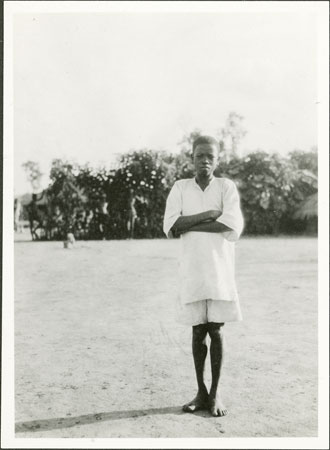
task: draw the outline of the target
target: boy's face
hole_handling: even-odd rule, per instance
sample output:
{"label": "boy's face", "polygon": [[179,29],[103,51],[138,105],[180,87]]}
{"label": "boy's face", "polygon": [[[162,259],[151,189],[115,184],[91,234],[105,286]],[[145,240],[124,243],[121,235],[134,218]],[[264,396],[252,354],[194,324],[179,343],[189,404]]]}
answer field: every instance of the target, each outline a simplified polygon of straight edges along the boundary
{"label": "boy's face", "polygon": [[195,149],[193,155],[193,160],[196,172],[196,174],[203,177],[207,177],[213,175],[214,170],[217,166],[219,158],[219,154],[218,150],[216,146],[211,144],[199,144]]}

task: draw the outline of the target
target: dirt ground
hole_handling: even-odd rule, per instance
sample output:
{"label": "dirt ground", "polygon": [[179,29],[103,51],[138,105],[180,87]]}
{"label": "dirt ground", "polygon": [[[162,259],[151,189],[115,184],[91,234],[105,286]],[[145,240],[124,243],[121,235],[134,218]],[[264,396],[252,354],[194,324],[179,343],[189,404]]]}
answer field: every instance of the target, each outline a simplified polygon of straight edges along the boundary
{"label": "dirt ground", "polygon": [[[99,437],[294,437],[317,436],[317,240],[313,238],[243,238],[236,246],[236,272],[243,316],[243,322],[225,325],[227,352],[222,380],[223,398],[230,414],[223,418],[213,418],[206,412],[187,414],[181,412],[181,405],[195,396],[196,387],[191,350],[191,329],[175,322],[178,240],[154,240],[77,242],[73,250],[64,249],[61,242],[25,242],[19,237],[15,245],[15,385],[16,437]],[[206,376],[210,384],[210,371],[208,358]]]}

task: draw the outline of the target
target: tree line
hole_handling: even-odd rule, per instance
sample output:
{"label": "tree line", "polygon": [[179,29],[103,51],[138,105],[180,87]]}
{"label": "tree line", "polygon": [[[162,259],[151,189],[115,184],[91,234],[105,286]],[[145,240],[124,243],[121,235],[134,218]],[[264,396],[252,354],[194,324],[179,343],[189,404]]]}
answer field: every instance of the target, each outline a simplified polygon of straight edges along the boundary
{"label": "tree line", "polygon": [[[174,154],[168,152],[145,149],[130,152],[121,156],[115,169],[95,168],[88,164],[82,165],[58,159],[53,160],[50,172],[50,184],[42,193],[34,194],[30,203],[23,208],[23,213],[30,222],[34,239],[65,239],[68,232],[72,232],[77,239],[114,239],[137,238],[158,238],[163,237],[162,225],[166,199],[171,188],[176,180],[194,176],[194,171],[189,140],[194,138],[193,133],[187,137],[180,153]],[[305,233],[309,220],[317,221],[317,212],[304,214],[302,207],[307,200],[317,196],[317,151],[314,149],[307,152],[296,150],[285,156],[256,151],[242,157],[234,153],[229,154],[222,151],[219,165],[215,172],[215,176],[231,178],[236,184],[241,195],[241,205],[245,220],[244,234],[264,234],[275,235],[281,233],[290,234]],[[30,161],[25,164],[33,183],[38,177],[38,165]]]}

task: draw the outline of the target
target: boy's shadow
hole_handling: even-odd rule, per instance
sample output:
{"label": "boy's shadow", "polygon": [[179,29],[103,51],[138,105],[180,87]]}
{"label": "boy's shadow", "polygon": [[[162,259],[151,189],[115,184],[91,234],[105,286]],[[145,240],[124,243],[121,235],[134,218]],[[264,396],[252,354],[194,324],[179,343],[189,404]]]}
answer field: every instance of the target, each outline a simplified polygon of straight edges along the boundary
{"label": "boy's shadow", "polygon": [[[122,419],[154,415],[174,414],[179,415],[190,414],[182,411],[182,406],[177,406],[175,407],[153,408],[142,410],[132,410],[108,412],[70,417],[47,419],[36,420],[24,422],[19,422],[15,424],[15,433],[30,432],[35,432],[46,431],[83,425],[95,423],[101,421],[118,420]],[[194,413],[192,414],[205,418],[212,417],[206,409]]]}

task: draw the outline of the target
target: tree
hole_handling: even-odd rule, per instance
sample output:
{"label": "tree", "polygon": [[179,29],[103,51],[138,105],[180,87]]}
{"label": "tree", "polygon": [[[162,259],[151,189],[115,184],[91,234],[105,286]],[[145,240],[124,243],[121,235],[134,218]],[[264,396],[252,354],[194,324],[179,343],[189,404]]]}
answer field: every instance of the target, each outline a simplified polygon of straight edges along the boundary
{"label": "tree", "polygon": [[290,232],[294,233],[298,230],[300,225],[292,217],[293,213],[303,200],[317,191],[317,176],[305,169],[300,169],[287,158],[274,154],[259,151],[250,154],[243,158],[233,158],[227,163],[222,163],[216,172],[216,176],[225,176],[235,181],[241,193],[241,203],[245,219],[245,234],[277,234],[281,232]]}
{"label": "tree", "polygon": [[38,162],[32,161],[26,161],[26,162],[22,164],[22,166],[26,173],[27,179],[31,184],[33,193],[37,193],[40,189],[41,183],[41,179],[43,175],[44,174],[40,171],[40,167]]}
{"label": "tree", "polygon": [[193,143],[196,139],[202,135],[202,131],[200,129],[196,128],[195,128],[191,133],[185,134],[181,141],[180,140],[178,144],[182,146],[181,149],[184,153],[190,154],[192,153],[192,149]]}
{"label": "tree", "polygon": [[47,196],[51,204],[51,209],[58,207],[63,215],[63,228],[62,233],[64,238],[71,228],[74,227],[76,215],[83,209],[83,205],[87,202],[87,197],[84,192],[84,189],[78,186],[77,179],[77,175],[79,172],[79,167],[69,162],[58,159],[54,159],[52,163],[50,174],[51,183],[47,190]]}
{"label": "tree", "polygon": [[[50,174],[50,185],[44,192],[43,204],[39,201],[38,208],[44,207],[44,229],[50,231],[45,239],[62,239],[71,227],[79,239],[121,239],[129,237],[140,238],[164,237],[162,227],[166,199],[171,188],[176,180],[194,176],[191,148],[193,140],[198,136],[196,130],[183,138],[181,153],[175,154],[147,149],[126,153],[121,156],[115,169],[95,168],[88,164],[81,166],[57,159],[53,161]],[[304,233],[307,222],[313,220],[312,225],[317,223],[317,154],[314,150],[309,152],[295,151],[286,157],[260,151],[249,154],[241,158],[233,155],[227,162],[224,157],[215,172],[216,176],[227,177],[235,182],[240,192],[241,204],[245,221],[245,234]],[[128,225],[134,216],[134,235],[130,233],[133,227]],[[32,163],[29,167],[36,168]]]}
{"label": "tree", "polygon": [[247,133],[243,125],[244,117],[233,111],[228,114],[224,127],[222,127],[219,133],[220,137],[222,141],[220,147],[224,150],[227,162],[232,157],[240,157],[241,155],[240,148],[239,148],[241,141]]}
{"label": "tree", "polygon": [[128,237],[127,223],[129,219],[132,199],[136,200],[135,205],[138,218],[136,228],[136,233],[134,237],[142,237],[149,238],[163,236],[162,227],[163,213],[168,192],[175,180],[172,168],[173,159],[164,152],[155,151],[147,149],[143,149],[122,155],[119,167],[114,174],[110,188],[110,214],[112,222],[115,227],[114,232],[117,238]]}
{"label": "tree", "polygon": [[303,170],[307,170],[311,172],[317,176],[318,170],[318,160],[317,147],[312,147],[310,151],[295,150],[289,153],[289,157],[292,164],[298,169]]}

